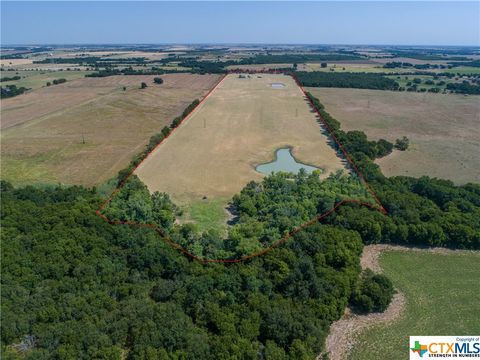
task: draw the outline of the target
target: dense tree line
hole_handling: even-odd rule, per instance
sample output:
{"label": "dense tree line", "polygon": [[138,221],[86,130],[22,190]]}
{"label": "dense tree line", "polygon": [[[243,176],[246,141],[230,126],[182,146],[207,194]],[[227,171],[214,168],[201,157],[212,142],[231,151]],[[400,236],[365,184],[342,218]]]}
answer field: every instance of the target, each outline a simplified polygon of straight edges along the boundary
{"label": "dense tree line", "polygon": [[381,74],[373,73],[346,73],[324,72],[320,72],[295,72],[295,75],[302,85],[308,87],[327,87],[350,88],[372,89],[385,90],[399,90],[399,84],[395,81]]}
{"label": "dense tree line", "polygon": [[21,77],[17,75],[16,76],[8,77],[4,77],[0,78],[0,82],[13,81],[22,79],[21,78]]}
{"label": "dense tree line", "polygon": [[447,90],[448,90],[454,93],[467,94],[479,95],[480,93],[480,85],[476,85],[472,84],[467,81],[463,81],[462,83],[448,83],[446,86]]}
{"label": "dense tree line", "polygon": [[8,98],[23,94],[25,91],[29,90],[28,88],[24,87],[18,87],[15,85],[7,85],[4,87],[0,87],[0,98]]}
{"label": "dense tree line", "polygon": [[453,67],[451,65],[435,64],[414,64],[406,62],[388,62],[382,67],[387,68],[413,68],[422,70],[427,69],[444,69]]}
{"label": "dense tree line", "polygon": [[236,61],[231,60],[229,61],[200,61],[196,59],[182,59],[178,66],[190,68],[190,72],[194,73],[205,74],[209,73],[213,74],[218,73],[225,73],[228,66],[232,65],[236,65],[240,64]]}
{"label": "dense tree line", "polygon": [[[122,69],[110,67],[106,67],[105,69],[100,70],[85,75],[85,77],[107,77],[117,75],[162,75],[168,72],[157,67],[153,67],[150,69],[140,70],[134,69],[131,67],[124,68]],[[177,72],[175,71],[167,71],[170,72]]]}
{"label": "dense tree line", "polygon": [[474,61],[461,62],[457,62],[449,63],[450,65],[455,67],[460,66],[476,67],[480,67],[480,60],[472,60]]}

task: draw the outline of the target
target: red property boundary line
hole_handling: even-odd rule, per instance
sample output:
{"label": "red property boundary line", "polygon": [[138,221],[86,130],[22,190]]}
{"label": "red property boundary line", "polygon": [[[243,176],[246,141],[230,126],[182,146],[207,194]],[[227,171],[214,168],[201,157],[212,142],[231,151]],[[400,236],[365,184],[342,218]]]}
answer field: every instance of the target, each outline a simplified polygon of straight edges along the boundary
{"label": "red property boundary line", "polygon": [[[343,145],[337,138],[312,101],[294,74],[276,70],[264,71],[233,70],[223,75],[202,99],[196,107],[161,141],[129,172],[108,197],[99,207],[96,211],[97,215],[110,224],[115,225],[127,225],[140,228],[149,228],[157,232],[168,245],[195,260],[202,263],[237,263],[247,261],[253,258],[263,255],[284,243],[294,235],[305,228],[321,220],[337,210],[341,206],[348,203],[357,204],[375,210],[379,211],[385,215],[388,213],[378,197],[350,156]],[[156,224],[144,224],[131,221],[113,220],[101,213],[112,199],[123,187],[128,179],[147,158],[178,128],[192,115],[194,114],[205,101],[221,83],[229,73],[242,73],[255,74],[259,73],[278,74],[284,74],[292,77],[298,87],[306,98],[322,124],[327,130],[331,137],[339,147],[350,166],[354,170],[365,185],[368,191],[373,197],[378,206],[363,202],[356,199],[345,199],[335,204],[333,208],[322,214],[319,214],[310,220],[298,226],[268,247],[258,252],[235,259],[211,259],[201,258],[191,253],[175,242]]]}

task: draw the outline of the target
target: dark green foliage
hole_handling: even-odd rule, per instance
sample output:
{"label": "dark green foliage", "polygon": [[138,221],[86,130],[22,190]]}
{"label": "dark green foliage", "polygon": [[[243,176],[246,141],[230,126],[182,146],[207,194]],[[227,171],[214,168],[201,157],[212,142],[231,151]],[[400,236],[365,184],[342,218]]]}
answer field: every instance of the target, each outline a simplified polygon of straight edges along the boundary
{"label": "dark green foliage", "polygon": [[21,78],[21,77],[17,75],[18,76],[8,77],[2,77],[0,80],[0,82],[11,81],[20,80]]}
{"label": "dark green foliage", "polygon": [[396,177],[388,179],[374,180],[372,184],[377,192],[388,212],[388,216],[384,216],[377,212],[372,212],[350,206],[343,206],[326,221],[332,224],[358,231],[365,243],[390,243],[426,246],[436,246],[466,249],[480,249],[480,185],[473,184],[457,187],[451,181],[433,179],[424,177],[418,179],[406,177]]}
{"label": "dark green foliage", "polygon": [[[85,77],[106,77],[116,75],[162,75],[167,72],[163,70],[155,67],[153,67],[149,70],[137,70],[130,67],[120,69],[109,66],[105,67],[105,69],[101,70],[85,75]],[[171,72],[178,72],[176,71],[168,71]]]}
{"label": "dark green foliage", "polygon": [[463,94],[470,94],[479,95],[480,93],[480,85],[473,85],[468,82],[468,81],[464,81],[461,83],[450,83],[446,85],[447,90],[450,90],[451,92]]}
{"label": "dark green foliage", "polygon": [[159,194],[150,195],[146,187],[133,175],[108,205],[104,212],[112,220],[130,220],[135,222],[156,224],[176,242],[191,253],[201,258],[215,259],[238,258],[256,253],[271,245],[297,226],[332,208],[335,204],[344,199],[351,198],[374,205],[374,200],[360,181],[354,177],[339,173],[332,175],[325,181],[319,180],[318,173],[309,175],[302,171],[298,175],[279,173],[266,178],[262,183],[251,182],[237,195],[233,198],[232,203],[237,213],[237,222],[230,229],[227,239],[223,239],[214,229],[201,235],[192,224],[173,227],[174,215],[178,210],[170,201],[167,195],[163,193],[164,201],[160,204],[165,213],[152,211],[152,205]]}
{"label": "dark green foliage", "polygon": [[382,312],[386,310],[393,297],[394,291],[393,285],[389,279],[385,275],[373,273],[370,269],[368,269],[362,272],[361,280],[358,283],[356,288],[352,294],[350,302],[351,305],[354,310],[359,313]]}
{"label": "dark green foliage", "polygon": [[322,71],[318,72],[295,72],[295,74],[302,86],[309,87],[327,87],[350,88],[374,89],[385,90],[398,90],[399,84],[395,81],[381,74],[371,73],[345,73],[325,72]]}
{"label": "dark green foliage", "polygon": [[195,73],[203,74],[212,73],[222,73],[226,72],[227,66],[231,65],[240,64],[235,61],[217,61],[213,62],[209,61],[199,61],[195,59],[176,59],[181,61],[178,65],[182,67],[187,67],[191,69],[190,72]]}
{"label": "dark green foliage", "polygon": [[480,67],[480,60],[472,60],[474,61],[462,62],[458,62],[448,63],[451,65],[455,67],[455,66],[459,66],[476,67]]}
{"label": "dark green foliage", "polygon": [[147,88],[147,84],[144,82],[142,82],[140,88],[143,89]]}
{"label": "dark green foliage", "polygon": [[27,336],[33,338],[35,347],[27,351],[29,358],[55,359],[60,358],[90,359],[95,358],[118,358],[121,352],[129,359],[162,359],[167,358],[200,359],[238,358],[295,359],[314,356],[321,351],[330,322],[340,317],[350,297],[359,273],[359,256],[362,250],[361,238],[354,232],[316,224],[302,232],[284,246],[248,263],[227,265],[218,264],[204,265],[191,261],[168,246],[151,230],[119,225],[112,226],[94,214],[100,201],[94,193],[79,187],[47,189],[41,190],[30,187],[16,190],[7,183],[2,183],[2,310],[1,314],[2,358],[14,355],[6,346],[19,343]]}
{"label": "dark green foliage", "polygon": [[163,83],[163,79],[159,77],[156,77],[153,79],[155,84],[161,84]]}
{"label": "dark green foliage", "polygon": [[409,144],[409,140],[406,136],[402,136],[404,137],[400,139],[396,139],[395,146],[395,148],[401,151],[404,151],[408,149]]}
{"label": "dark green foliage", "polygon": [[59,78],[61,79],[55,79],[51,82],[55,85],[63,83],[65,83],[67,80],[63,78]]}
{"label": "dark green foliage", "polygon": [[0,87],[0,98],[8,98],[23,94],[26,91],[30,89],[23,87],[18,87],[15,85],[7,85],[4,87]]}

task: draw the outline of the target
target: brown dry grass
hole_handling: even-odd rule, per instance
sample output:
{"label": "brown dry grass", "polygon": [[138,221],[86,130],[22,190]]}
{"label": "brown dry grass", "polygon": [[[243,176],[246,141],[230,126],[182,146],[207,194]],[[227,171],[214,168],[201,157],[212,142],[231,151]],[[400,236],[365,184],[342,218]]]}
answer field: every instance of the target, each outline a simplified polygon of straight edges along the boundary
{"label": "brown dry grass", "polygon": [[[291,146],[297,160],[323,168],[327,173],[343,168],[342,162],[327,143],[327,138],[323,134],[304,98],[303,94],[291,77],[283,75],[255,75],[242,80],[236,75],[228,75],[206,101],[140,166],[136,172],[152,191],[156,190],[168,192],[177,203],[182,204],[200,200],[204,196],[216,198],[228,198],[241,190],[250,180],[261,180],[263,176],[255,170],[255,166],[273,160],[275,150],[282,147]],[[281,89],[274,89],[269,85],[274,82],[279,82],[287,85]]]}
{"label": "brown dry grass", "polygon": [[400,175],[418,176],[427,175],[434,177],[450,179],[456,183],[480,182],[480,97],[474,96],[412,93],[356,89],[310,88],[309,90],[326,106],[326,110],[340,121],[344,130],[364,130],[371,139],[383,138],[392,141],[405,135],[410,139],[410,149],[404,152],[395,151],[390,155],[377,161],[386,176]]}
{"label": "brown dry grass", "polygon": [[[203,96],[218,80],[218,75],[169,74],[162,76],[165,84],[159,85],[153,84],[153,76],[119,76],[104,78],[86,78],[50,88],[37,91],[11,99],[18,101],[8,103],[5,110],[2,106],[2,122],[5,115],[11,127],[2,130],[2,178],[18,184],[28,183],[57,182],[72,184],[95,185],[109,179],[128,164],[131,158],[145,146],[152,135],[159,132],[193,100]],[[149,84],[148,88],[141,90],[138,85],[143,81]],[[123,86],[127,87],[126,91],[122,90]]]}

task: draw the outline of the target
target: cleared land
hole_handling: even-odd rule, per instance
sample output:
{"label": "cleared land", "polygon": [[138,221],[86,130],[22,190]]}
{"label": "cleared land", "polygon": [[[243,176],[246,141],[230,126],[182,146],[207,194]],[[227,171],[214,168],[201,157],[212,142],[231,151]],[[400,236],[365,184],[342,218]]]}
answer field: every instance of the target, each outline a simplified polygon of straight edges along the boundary
{"label": "cleared land", "polygon": [[380,258],[380,265],[383,269],[385,274],[392,280],[395,287],[406,296],[406,306],[401,316],[393,322],[373,327],[361,334],[356,341],[349,359],[367,360],[380,358],[391,359],[405,359],[408,355],[408,340],[410,335],[420,334],[437,335],[460,334],[470,334],[478,331],[478,320],[480,316],[480,294],[478,290],[478,275],[480,271],[480,252],[464,252],[456,253],[445,249],[437,252],[411,251],[394,251],[384,253]]}
{"label": "cleared land", "polygon": [[[156,86],[153,82],[153,76],[115,76],[104,78],[86,78],[47,88],[43,88],[24,95],[2,101],[2,178],[17,184],[55,182],[71,184],[96,185],[114,176],[118,171],[126,166],[134,155],[141,151],[153,134],[157,133],[195,99],[203,96],[218,80],[219,76],[213,75],[169,74],[162,76],[164,84]],[[148,88],[141,90],[139,86],[141,82],[147,82]]]}
{"label": "cleared land", "polygon": [[[325,174],[344,168],[341,160],[327,143],[327,137],[322,132],[301,91],[291,77],[283,75],[253,75],[248,78],[241,78],[237,75],[228,75],[217,88],[177,130],[137,169],[136,173],[147,185],[151,191],[163,191],[171,195],[174,201],[182,205],[202,201],[203,197],[228,199],[243,188],[251,180],[261,180],[264,176],[254,170],[256,165],[272,161],[277,148],[292,146],[294,155],[298,161],[325,169]],[[286,85],[282,88],[272,88],[271,83],[281,83]]]}
{"label": "cleared land", "polygon": [[326,110],[340,121],[344,130],[362,130],[373,139],[383,138],[392,141],[405,135],[410,139],[410,147],[406,152],[395,151],[390,155],[377,161],[386,176],[400,175],[419,176],[425,175],[449,179],[459,184],[480,181],[480,101],[478,96],[472,96],[398,92],[356,89],[318,88],[309,88],[308,91],[312,92],[326,106]]}
{"label": "cleared land", "polygon": [[63,78],[69,81],[82,78],[91,71],[31,71],[19,70],[14,72],[10,71],[2,71],[0,76],[5,77],[19,76],[23,77],[19,80],[1,82],[1,86],[11,85],[15,85],[18,87],[22,86],[33,90],[45,87],[47,82],[52,83],[53,80]]}

